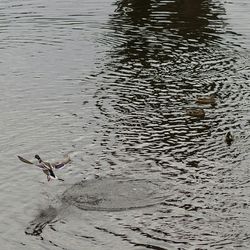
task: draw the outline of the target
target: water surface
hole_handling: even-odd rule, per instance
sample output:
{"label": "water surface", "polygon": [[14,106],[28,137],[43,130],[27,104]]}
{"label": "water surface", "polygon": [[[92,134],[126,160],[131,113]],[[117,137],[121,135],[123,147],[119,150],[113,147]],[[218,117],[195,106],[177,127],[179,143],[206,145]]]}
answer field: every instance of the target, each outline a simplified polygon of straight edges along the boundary
{"label": "water surface", "polygon": [[[1,232],[0,243],[8,249],[124,249],[250,249],[249,178],[249,111],[250,107],[249,96],[249,46],[250,42],[249,19],[250,4],[245,0],[222,1],[180,0],[150,1],[130,0],[122,1],[42,1],[26,0],[21,2],[5,0],[0,3],[0,56],[1,155]],[[75,206],[58,211],[62,194],[84,180],[98,177],[110,179],[155,180],[158,188],[169,187],[158,198],[165,198],[153,206],[133,210],[109,211],[87,211]],[[45,176],[36,169],[17,161],[17,154],[29,159],[38,153],[46,159],[59,159],[70,151],[73,162],[57,174],[66,181],[47,183]],[[49,219],[40,236],[32,236],[24,233],[30,222],[44,223],[44,218]],[[199,105],[195,103],[197,96],[207,96],[216,94],[217,105]],[[187,116],[186,110],[203,107],[205,118]],[[234,142],[229,147],[224,140],[225,134],[229,131],[234,135]]]}

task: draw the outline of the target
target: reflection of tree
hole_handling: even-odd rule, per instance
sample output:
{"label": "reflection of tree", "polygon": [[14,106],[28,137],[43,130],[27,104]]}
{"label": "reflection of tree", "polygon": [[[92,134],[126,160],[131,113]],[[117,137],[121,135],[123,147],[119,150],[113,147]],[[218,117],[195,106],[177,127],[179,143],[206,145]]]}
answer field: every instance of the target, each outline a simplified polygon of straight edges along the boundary
{"label": "reflection of tree", "polygon": [[145,28],[146,23],[150,16],[150,0],[140,0],[136,1],[123,1],[117,2],[118,6],[116,10],[116,14],[112,18],[110,22],[111,27],[118,33],[116,34],[121,34],[125,39],[121,46],[119,50],[116,51],[118,56],[124,55],[126,56],[122,58],[122,62],[135,61],[139,61],[144,64],[146,63],[147,53],[148,52],[144,49],[149,47],[148,36]]}
{"label": "reflection of tree", "polygon": [[[123,44],[119,54],[127,55],[127,60],[136,59],[140,61],[143,65],[147,65],[147,59],[152,58],[163,61],[172,57],[171,53],[177,54],[176,52],[182,53],[185,45],[189,51],[199,50],[200,45],[207,46],[212,39],[212,43],[219,38],[217,29],[220,28],[221,23],[218,14],[225,12],[221,6],[214,6],[210,1],[198,0],[159,1],[145,0],[125,0],[117,2],[116,14],[112,18],[110,23],[112,28],[119,34],[122,34],[126,40]],[[196,41],[186,41],[193,38]],[[212,11],[215,7],[217,11]],[[209,25],[212,20],[213,24]]]}
{"label": "reflection of tree", "polygon": [[127,21],[134,25],[144,25],[146,19],[147,21],[150,15],[151,4],[151,0],[139,0],[135,1],[127,0],[123,0],[125,1],[121,1],[117,2],[117,6],[116,13],[120,16],[124,14],[128,17]]}
{"label": "reflection of tree", "polygon": [[206,2],[203,0],[178,0],[161,7],[161,11],[167,11],[172,10],[169,18],[171,21],[169,27],[177,30],[184,37],[185,37],[191,34],[197,35],[201,33],[209,30],[207,26],[208,26],[208,22],[207,17],[210,12],[210,8],[209,8],[208,4],[203,4]]}

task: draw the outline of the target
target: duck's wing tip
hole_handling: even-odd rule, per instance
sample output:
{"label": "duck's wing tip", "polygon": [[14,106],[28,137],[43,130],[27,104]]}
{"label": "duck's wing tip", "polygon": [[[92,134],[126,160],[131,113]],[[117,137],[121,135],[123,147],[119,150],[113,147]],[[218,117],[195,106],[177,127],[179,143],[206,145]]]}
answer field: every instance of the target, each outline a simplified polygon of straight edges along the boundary
{"label": "duck's wing tip", "polygon": [[70,159],[69,155],[66,155],[64,159],[61,161],[53,163],[53,166],[57,169],[59,169],[63,167],[68,163],[71,162],[71,157]]}
{"label": "duck's wing tip", "polygon": [[27,164],[33,164],[31,165],[35,164],[31,162],[18,155],[16,156],[20,159],[19,160]]}

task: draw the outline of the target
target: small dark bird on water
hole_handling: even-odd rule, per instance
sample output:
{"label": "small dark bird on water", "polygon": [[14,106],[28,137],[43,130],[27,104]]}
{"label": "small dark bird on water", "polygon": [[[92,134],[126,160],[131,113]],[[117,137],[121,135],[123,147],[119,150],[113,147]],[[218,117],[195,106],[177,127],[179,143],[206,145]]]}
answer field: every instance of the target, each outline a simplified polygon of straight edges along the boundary
{"label": "small dark bird on water", "polygon": [[54,169],[59,169],[61,168],[71,161],[70,157],[68,156],[67,156],[61,161],[56,162],[52,163],[46,162],[41,159],[39,155],[35,155],[35,157],[38,161],[38,163],[34,163],[28,160],[27,160],[20,156],[18,156],[19,160],[27,164],[35,165],[36,166],[40,168],[47,177],[48,182],[49,181],[52,179],[57,179],[63,181],[63,179],[58,178],[55,174],[53,170]]}
{"label": "small dark bird on water", "polygon": [[230,146],[232,143],[234,139],[230,131],[228,131],[225,137],[225,142]]}
{"label": "small dark bird on water", "polygon": [[215,105],[216,103],[216,99],[214,94],[213,94],[209,96],[199,97],[197,98],[195,102],[198,104],[204,105],[208,104]]}
{"label": "small dark bird on water", "polygon": [[205,117],[205,113],[204,109],[200,108],[195,108],[191,109],[188,109],[186,112],[187,115],[199,118],[203,118]]}

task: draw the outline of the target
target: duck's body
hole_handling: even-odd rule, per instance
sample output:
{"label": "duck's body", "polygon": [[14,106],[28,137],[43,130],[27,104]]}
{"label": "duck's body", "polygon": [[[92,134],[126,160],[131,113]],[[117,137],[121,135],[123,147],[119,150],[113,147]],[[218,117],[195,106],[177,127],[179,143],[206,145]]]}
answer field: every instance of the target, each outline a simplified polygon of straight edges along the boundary
{"label": "duck's body", "polygon": [[190,109],[186,111],[187,115],[188,115],[199,118],[204,118],[205,114],[205,111],[203,109],[199,108],[194,108],[196,109]]}
{"label": "duck's body", "polygon": [[39,155],[35,155],[35,157],[38,161],[39,163],[35,165],[37,166],[42,169],[42,170],[47,177],[47,180],[50,181],[52,179],[58,179],[54,172],[53,171],[54,166],[50,163],[49,162],[45,162],[41,159]]}
{"label": "duck's body", "polygon": [[[53,163],[46,162],[41,159],[39,155],[35,155],[35,157],[38,161],[38,163],[36,164],[27,160],[20,156],[17,157],[21,160],[21,161],[25,163],[34,165],[40,168],[47,177],[48,182],[49,181],[52,179],[58,179],[54,172],[53,169],[59,169],[63,167],[66,164],[70,162],[70,158],[69,156],[65,157],[62,161]],[[59,180],[63,180],[61,179],[59,179]]]}
{"label": "duck's body", "polygon": [[208,104],[215,105],[216,103],[216,99],[214,95],[210,95],[212,96],[202,97],[197,98],[195,102],[198,104],[204,104],[204,105]]}

